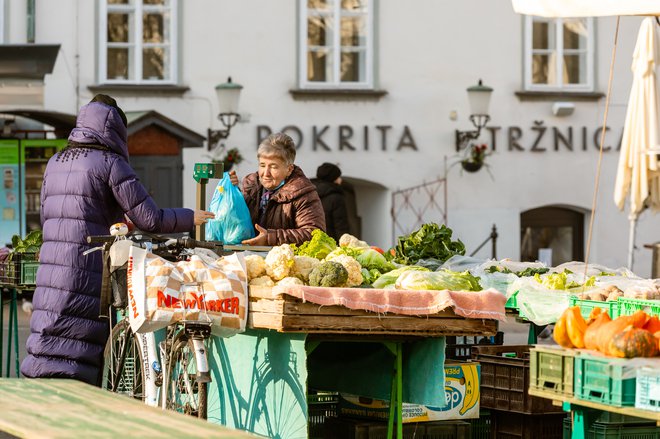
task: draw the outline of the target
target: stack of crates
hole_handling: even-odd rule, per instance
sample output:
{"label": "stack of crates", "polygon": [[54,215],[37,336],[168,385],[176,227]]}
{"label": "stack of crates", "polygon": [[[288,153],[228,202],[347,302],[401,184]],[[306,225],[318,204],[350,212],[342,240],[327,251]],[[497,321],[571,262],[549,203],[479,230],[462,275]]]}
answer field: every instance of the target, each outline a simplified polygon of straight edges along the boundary
{"label": "stack of crates", "polygon": [[39,264],[36,253],[12,253],[10,258],[0,261],[0,285],[19,287],[33,287],[36,283],[36,274]]}
{"label": "stack of crates", "polygon": [[[325,435],[325,439],[387,439],[387,431],[388,427],[386,422],[372,421],[349,418],[328,418],[326,422]],[[403,425],[403,439],[471,439],[471,434],[470,423],[457,420],[448,420],[446,421],[440,421],[413,423],[408,423]]]}
{"label": "stack of crates", "polygon": [[550,400],[529,395],[528,390],[530,386],[530,345],[514,345],[512,346],[472,346],[472,360],[481,363],[480,403],[481,407],[490,411],[491,421],[491,437],[506,439],[525,439],[529,438],[563,439],[563,421],[566,415],[560,407],[555,407]]}
{"label": "stack of crates", "polygon": [[503,343],[504,336],[503,332],[497,332],[495,336],[446,336],[446,358],[454,360],[467,361],[471,360],[471,350],[473,346],[482,345],[502,345]]}

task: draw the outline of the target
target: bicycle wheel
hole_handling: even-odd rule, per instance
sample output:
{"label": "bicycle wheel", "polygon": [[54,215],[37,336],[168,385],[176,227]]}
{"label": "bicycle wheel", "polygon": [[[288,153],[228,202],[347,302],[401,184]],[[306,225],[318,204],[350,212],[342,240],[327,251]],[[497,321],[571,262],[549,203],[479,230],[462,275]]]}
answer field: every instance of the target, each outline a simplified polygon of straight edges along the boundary
{"label": "bicycle wheel", "polygon": [[193,342],[184,332],[180,332],[174,339],[169,357],[167,378],[168,382],[166,401],[166,408],[202,419],[207,419],[207,382],[197,382],[197,364]]}
{"label": "bicycle wheel", "polygon": [[[274,439],[302,439],[307,438],[306,405],[306,400],[298,381],[289,373],[277,377],[269,367],[258,382],[257,392],[253,401],[248,427],[248,431]],[[298,415],[302,412],[305,416],[301,417]]]}
{"label": "bicycle wheel", "polygon": [[137,399],[144,400],[144,385],[145,379],[142,364],[142,357],[136,337],[132,331],[128,319],[120,321],[113,327],[104,352],[104,360],[102,388]]}

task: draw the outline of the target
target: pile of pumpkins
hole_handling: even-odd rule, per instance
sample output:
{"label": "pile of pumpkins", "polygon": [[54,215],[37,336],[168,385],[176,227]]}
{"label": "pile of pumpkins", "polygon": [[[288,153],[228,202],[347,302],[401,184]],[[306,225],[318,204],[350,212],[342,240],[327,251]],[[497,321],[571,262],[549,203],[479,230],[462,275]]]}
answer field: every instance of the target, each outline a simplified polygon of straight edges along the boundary
{"label": "pile of pumpkins", "polygon": [[561,347],[596,350],[608,356],[624,358],[651,357],[660,355],[660,319],[656,316],[651,316],[642,310],[630,315],[620,316],[612,321],[607,311],[597,307],[593,309],[588,319],[584,319],[578,306],[573,306],[566,309],[555,324],[553,335],[554,339]]}

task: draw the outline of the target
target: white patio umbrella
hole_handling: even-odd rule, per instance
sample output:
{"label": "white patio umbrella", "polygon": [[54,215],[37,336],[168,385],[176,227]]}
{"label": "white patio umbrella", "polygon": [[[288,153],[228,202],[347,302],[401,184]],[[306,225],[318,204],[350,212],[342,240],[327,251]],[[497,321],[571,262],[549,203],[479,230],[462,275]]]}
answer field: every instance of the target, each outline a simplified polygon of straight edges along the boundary
{"label": "white patio umbrella", "polygon": [[619,209],[623,210],[627,196],[629,195],[629,218],[630,222],[628,260],[628,268],[632,270],[634,261],[635,234],[636,224],[640,213],[647,207],[657,211],[660,207],[660,179],[658,175],[658,162],[653,150],[657,150],[660,142],[660,127],[656,77],[656,68],[660,57],[654,19],[647,17],[643,21],[639,32],[632,63],[633,79],[625,121],[614,192],[614,201]]}
{"label": "white patio umbrella", "polygon": [[548,17],[584,17],[607,16],[634,15],[660,15],[660,2],[653,0],[512,0],[513,7],[516,12],[521,14]]}

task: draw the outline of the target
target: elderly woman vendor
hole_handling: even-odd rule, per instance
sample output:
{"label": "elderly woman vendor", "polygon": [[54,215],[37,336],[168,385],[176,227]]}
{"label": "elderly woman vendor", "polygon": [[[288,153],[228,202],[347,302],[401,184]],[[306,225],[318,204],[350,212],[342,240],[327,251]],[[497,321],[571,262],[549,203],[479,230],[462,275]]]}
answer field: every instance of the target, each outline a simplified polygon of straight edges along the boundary
{"label": "elderly woman vendor", "polygon": [[[287,134],[275,133],[266,138],[257,149],[258,171],[244,177],[242,191],[257,233],[256,237],[242,242],[242,244],[254,246],[261,245],[273,246],[288,243],[300,244],[310,239],[312,230],[318,229],[325,230],[325,214],[315,187],[298,166],[294,165],[296,151],[294,142]],[[238,178],[235,171],[230,171],[230,177],[233,184],[238,186]]]}

